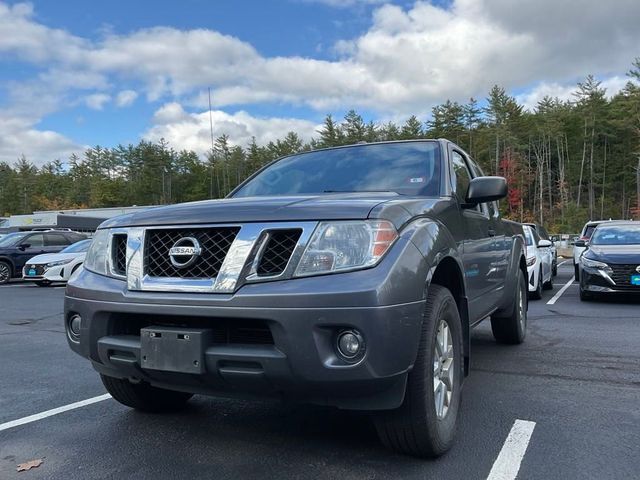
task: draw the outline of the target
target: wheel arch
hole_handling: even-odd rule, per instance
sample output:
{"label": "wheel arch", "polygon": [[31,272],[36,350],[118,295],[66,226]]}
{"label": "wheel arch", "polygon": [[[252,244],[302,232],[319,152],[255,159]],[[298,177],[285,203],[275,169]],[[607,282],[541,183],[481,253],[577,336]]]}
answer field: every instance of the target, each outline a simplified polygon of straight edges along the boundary
{"label": "wheel arch", "polygon": [[466,377],[469,373],[470,355],[470,323],[468,305],[463,273],[459,263],[451,256],[443,256],[433,270],[429,283],[429,285],[434,284],[447,288],[453,296],[457,306],[461,321],[463,340],[464,373]]}

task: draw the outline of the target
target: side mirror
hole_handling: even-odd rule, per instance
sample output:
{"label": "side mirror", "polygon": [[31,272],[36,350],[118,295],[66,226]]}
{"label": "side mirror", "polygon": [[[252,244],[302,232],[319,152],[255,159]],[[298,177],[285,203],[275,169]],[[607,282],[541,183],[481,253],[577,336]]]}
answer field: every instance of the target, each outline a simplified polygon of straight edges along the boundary
{"label": "side mirror", "polygon": [[574,244],[577,247],[586,247],[587,245],[586,241],[584,240],[576,240]]}
{"label": "side mirror", "polygon": [[31,247],[31,244],[27,243],[22,243],[18,248],[23,251]]}
{"label": "side mirror", "polygon": [[477,177],[472,179],[467,190],[466,201],[469,204],[473,205],[498,200],[507,196],[508,191],[506,179],[504,177],[492,176],[484,176],[482,177]]}
{"label": "side mirror", "polygon": [[550,247],[553,245],[551,241],[543,239],[541,239],[538,243],[538,248],[545,248]]}

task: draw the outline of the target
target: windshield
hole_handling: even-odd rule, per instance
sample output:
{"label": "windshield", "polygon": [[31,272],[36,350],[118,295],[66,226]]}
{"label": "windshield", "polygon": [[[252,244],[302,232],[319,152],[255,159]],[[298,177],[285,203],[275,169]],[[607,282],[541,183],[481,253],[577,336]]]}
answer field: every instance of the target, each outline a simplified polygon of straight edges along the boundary
{"label": "windshield", "polygon": [[12,233],[7,235],[0,239],[0,247],[8,247],[12,246],[18,242],[18,241],[26,236],[26,233]]}
{"label": "windshield", "polygon": [[88,239],[87,240],[83,240],[70,245],[61,251],[60,253],[77,253],[86,252],[90,245],[92,240]]}
{"label": "windshield", "polygon": [[593,245],[640,245],[640,224],[634,224],[630,225],[602,226],[596,228],[590,243]]}
{"label": "windshield", "polygon": [[244,184],[232,196],[237,197],[355,192],[388,191],[406,195],[438,196],[440,183],[440,159],[438,142],[406,142],[402,143],[373,144],[317,151],[286,157],[269,166]]}

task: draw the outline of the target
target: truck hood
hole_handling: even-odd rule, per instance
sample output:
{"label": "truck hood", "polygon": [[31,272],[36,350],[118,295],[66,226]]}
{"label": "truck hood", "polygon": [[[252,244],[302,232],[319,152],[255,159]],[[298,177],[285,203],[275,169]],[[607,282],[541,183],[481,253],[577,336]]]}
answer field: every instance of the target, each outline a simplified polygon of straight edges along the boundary
{"label": "truck hood", "polygon": [[[377,206],[402,197],[396,193],[345,193],[302,196],[251,197],[201,201],[154,208],[120,216],[107,220],[101,224],[100,228],[191,224],[297,221],[368,219],[372,210]],[[403,209],[401,216],[406,218],[407,212]],[[393,222],[395,218],[387,218]]]}

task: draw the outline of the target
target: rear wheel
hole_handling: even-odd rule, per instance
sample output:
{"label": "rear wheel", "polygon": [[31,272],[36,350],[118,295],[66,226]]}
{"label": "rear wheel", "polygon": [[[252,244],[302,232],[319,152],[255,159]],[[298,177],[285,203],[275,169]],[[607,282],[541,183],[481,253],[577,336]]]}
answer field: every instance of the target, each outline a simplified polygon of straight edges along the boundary
{"label": "rear wheel", "polygon": [[121,379],[100,375],[102,382],[107,390],[115,400],[124,405],[141,411],[157,413],[180,410],[192,396],[192,394],[163,389],[152,386],[145,382],[133,383],[126,379]]}
{"label": "rear wheel", "polygon": [[521,272],[512,310],[508,316],[504,317],[491,316],[491,326],[494,337],[499,343],[512,344],[519,344],[523,342],[526,335],[527,319],[527,286],[525,273]]}
{"label": "rear wheel", "polygon": [[462,330],[460,316],[454,299],[448,289],[437,285],[430,285],[427,299],[418,354],[413,370],[409,374],[404,402],[398,409],[386,412],[378,412],[374,418],[377,431],[381,441],[387,447],[398,452],[419,457],[436,457],[442,455],[452,446],[455,434],[458,411],[461,399],[462,365]]}
{"label": "rear wheel", "polygon": [[[549,279],[549,281],[543,283],[543,289],[546,290],[552,290],[553,288],[553,280],[554,276],[552,272]],[[541,280],[542,282],[542,277]]]}
{"label": "rear wheel", "polygon": [[574,263],[574,277],[575,281],[579,281],[579,265]]}
{"label": "rear wheel", "polygon": [[12,271],[11,266],[7,262],[1,261],[0,262],[0,284],[5,284],[9,282],[11,278]]}

